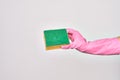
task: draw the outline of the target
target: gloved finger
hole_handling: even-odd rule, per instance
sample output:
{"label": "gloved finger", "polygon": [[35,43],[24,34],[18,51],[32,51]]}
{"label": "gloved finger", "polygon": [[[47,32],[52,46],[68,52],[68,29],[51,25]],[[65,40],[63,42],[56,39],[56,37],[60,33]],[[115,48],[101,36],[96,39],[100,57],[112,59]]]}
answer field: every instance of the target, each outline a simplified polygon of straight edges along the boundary
{"label": "gloved finger", "polygon": [[75,31],[73,29],[67,28],[68,36],[73,43],[74,39],[74,37],[75,33],[74,35]]}
{"label": "gloved finger", "polygon": [[71,45],[70,44],[68,45],[61,46],[62,49],[69,49],[69,48]]}
{"label": "gloved finger", "polygon": [[72,42],[70,46],[69,47],[69,48],[74,49],[78,48],[78,47],[81,45],[77,43],[79,42],[74,42],[76,41]]}
{"label": "gloved finger", "polygon": [[67,28],[67,32],[70,34],[74,34],[76,31],[76,30],[69,28]]}
{"label": "gloved finger", "polygon": [[78,37],[78,35],[82,37],[83,37],[80,32],[79,32],[76,30],[69,28],[67,28],[67,33],[72,35],[75,36],[77,35]]}
{"label": "gloved finger", "polygon": [[62,49],[73,49],[77,48],[76,44],[72,43],[68,45],[61,46]]}
{"label": "gloved finger", "polygon": [[68,35],[69,39],[73,42],[74,40],[73,36],[69,34]]}
{"label": "gloved finger", "polygon": [[76,44],[75,46],[75,44],[71,44],[69,47],[69,49],[75,49]]}
{"label": "gloved finger", "polygon": [[75,39],[79,37],[78,36],[82,37],[80,33],[77,31],[73,29],[69,28],[67,28],[68,35],[73,35],[71,36]]}

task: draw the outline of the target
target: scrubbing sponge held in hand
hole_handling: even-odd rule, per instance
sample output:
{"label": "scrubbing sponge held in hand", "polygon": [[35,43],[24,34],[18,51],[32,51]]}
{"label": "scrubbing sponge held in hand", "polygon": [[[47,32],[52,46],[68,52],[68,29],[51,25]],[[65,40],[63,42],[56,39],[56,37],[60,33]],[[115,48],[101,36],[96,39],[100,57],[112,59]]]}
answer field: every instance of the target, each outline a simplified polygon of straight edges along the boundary
{"label": "scrubbing sponge held in hand", "polygon": [[71,44],[60,47],[63,49],[76,49],[82,52],[88,53],[91,54],[108,55],[111,55],[120,54],[120,37],[112,38],[108,38],[92,41],[86,41],[86,39],[77,31],[73,29],[67,29],[68,35],[71,41]]}
{"label": "scrubbing sponge held in hand", "polygon": [[70,37],[71,43],[71,44],[63,46],[60,48],[67,49],[73,49],[77,48],[86,44],[86,40],[85,39],[78,31],[68,28],[67,29],[69,39]]}

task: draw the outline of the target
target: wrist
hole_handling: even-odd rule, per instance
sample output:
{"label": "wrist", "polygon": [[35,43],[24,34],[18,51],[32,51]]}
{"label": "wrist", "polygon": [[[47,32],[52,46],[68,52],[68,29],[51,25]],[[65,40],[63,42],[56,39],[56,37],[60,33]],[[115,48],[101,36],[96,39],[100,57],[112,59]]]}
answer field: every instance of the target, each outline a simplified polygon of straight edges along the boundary
{"label": "wrist", "polygon": [[82,52],[85,52],[88,44],[88,42],[83,43],[81,46],[80,46],[77,48],[76,49]]}

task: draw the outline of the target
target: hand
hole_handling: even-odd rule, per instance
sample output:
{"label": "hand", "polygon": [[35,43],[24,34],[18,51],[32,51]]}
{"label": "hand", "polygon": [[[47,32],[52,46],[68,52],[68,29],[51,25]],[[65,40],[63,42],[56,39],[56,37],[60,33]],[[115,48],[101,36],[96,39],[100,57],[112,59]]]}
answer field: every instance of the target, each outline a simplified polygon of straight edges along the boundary
{"label": "hand", "polygon": [[70,37],[71,43],[68,45],[61,46],[62,49],[75,49],[84,45],[86,42],[85,38],[77,31],[73,29],[67,28],[68,35],[69,39]]}

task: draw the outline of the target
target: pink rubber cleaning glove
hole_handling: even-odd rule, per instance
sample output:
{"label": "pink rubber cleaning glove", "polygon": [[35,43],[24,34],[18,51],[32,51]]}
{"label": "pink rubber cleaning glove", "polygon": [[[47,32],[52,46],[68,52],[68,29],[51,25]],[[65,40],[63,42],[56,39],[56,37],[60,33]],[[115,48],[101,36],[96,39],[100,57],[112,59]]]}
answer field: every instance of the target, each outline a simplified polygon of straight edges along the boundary
{"label": "pink rubber cleaning glove", "polygon": [[109,38],[92,41],[88,41],[88,43],[85,38],[77,31],[72,29],[67,29],[68,35],[71,41],[71,44],[60,47],[63,49],[76,49],[82,52],[88,53],[91,54],[107,55],[113,55],[120,54],[120,39],[118,38]]}

